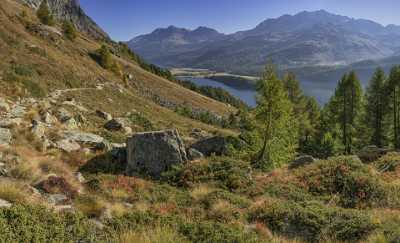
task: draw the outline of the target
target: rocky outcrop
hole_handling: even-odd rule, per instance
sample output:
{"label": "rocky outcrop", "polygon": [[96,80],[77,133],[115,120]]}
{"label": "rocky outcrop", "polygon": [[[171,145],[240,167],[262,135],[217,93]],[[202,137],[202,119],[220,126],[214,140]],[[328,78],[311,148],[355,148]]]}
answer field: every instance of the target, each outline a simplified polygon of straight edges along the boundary
{"label": "rocky outcrop", "polygon": [[386,148],[380,148],[376,146],[372,145],[371,146],[367,146],[360,150],[357,154],[363,163],[370,163],[377,160],[389,152],[391,152],[391,150]]}
{"label": "rocky outcrop", "polygon": [[136,172],[144,172],[155,177],[160,177],[161,173],[169,169],[172,165],[181,164],[187,161],[187,157],[183,143],[179,135],[177,130],[167,130],[165,131],[149,132],[136,134],[127,140],[127,174],[133,175]]}
{"label": "rocky outcrop", "polygon": [[190,147],[202,153],[203,155],[208,156],[213,155],[211,154],[221,155],[225,154],[227,151],[227,146],[228,142],[226,138],[221,136],[216,136],[208,138],[198,141]]}
{"label": "rocky outcrop", "polygon": [[66,131],[64,134],[64,139],[74,142],[84,145],[91,146],[96,149],[103,149],[106,147],[107,143],[104,138],[97,135],[91,133],[87,133],[79,131]]}
{"label": "rocky outcrop", "polygon": [[[81,7],[78,0],[48,0],[49,6],[54,16],[59,19],[64,20],[68,20],[75,24],[75,25],[80,31],[89,35],[96,39],[107,40],[110,38],[90,17],[88,17],[85,13]],[[27,4],[33,8],[37,9],[42,1],[43,0],[19,0],[22,2]]]}
{"label": "rocky outcrop", "polygon": [[10,130],[6,128],[0,128],[0,147],[1,145],[6,146],[10,144],[12,139],[12,135]]}

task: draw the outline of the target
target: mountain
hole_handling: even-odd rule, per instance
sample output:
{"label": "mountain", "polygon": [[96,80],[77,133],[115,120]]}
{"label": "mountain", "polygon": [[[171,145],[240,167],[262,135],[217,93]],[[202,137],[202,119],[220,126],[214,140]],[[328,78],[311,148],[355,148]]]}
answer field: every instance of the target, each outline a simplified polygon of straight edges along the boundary
{"label": "mountain", "polygon": [[[48,3],[53,15],[57,18],[71,21],[80,31],[88,34],[93,37],[97,39],[108,40],[110,39],[107,33],[103,30],[88,16],[85,13],[80,6],[79,0],[48,0]],[[37,9],[42,1],[43,0],[18,0],[35,9]]]}
{"label": "mountain", "polygon": [[[391,25],[385,26],[369,20],[352,18],[334,14],[322,10],[312,12],[304,11],[294,15],[284,15],[275,19],[268,19],[261,23],[253,29],[228,35],[215,34],[206,39],[207,34],[189,41],[185,38],[170,38],[174,36],[181,36],[192,32],[176,28],[159,29],[150,34],[137,37],[127,43],[130,47],[151,62],[168,67],[181,67],[206,68],[218,71],[224,71],[245,74],[255,74],[260,72],[267,61],[271,59],[283,69],[296,68],[306,66],[320,66],[345,65],[364,60],[385,58],[400,52],[400,26]],[[181,30],[178,35],[176,30]]]}

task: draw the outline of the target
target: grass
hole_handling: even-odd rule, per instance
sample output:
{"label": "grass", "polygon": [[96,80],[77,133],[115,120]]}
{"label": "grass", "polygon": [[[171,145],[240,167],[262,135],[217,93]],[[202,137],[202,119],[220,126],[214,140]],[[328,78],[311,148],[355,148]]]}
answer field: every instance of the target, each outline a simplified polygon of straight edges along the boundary
{"label": "grass", "polygon": [[190,242],[187,240],[175,230],[167,226],[155,226],[154,228],[152,227],[146,228],[139,231],[129,231],[121,235],[118,240],[119,242],[124,243],[138,242],[145,243],[177,243],[177,242],[181,243]]}

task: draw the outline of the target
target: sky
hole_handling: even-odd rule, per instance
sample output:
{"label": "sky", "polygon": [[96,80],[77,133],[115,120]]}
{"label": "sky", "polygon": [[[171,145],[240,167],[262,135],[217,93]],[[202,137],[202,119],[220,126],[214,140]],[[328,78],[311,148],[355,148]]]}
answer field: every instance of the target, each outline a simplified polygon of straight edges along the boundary
{"label": "sky", "polygon": [[93,18],[115,41],[127,41],[139,35],[149,33],[158,28],[172,25],[190,29],[194,29],[201,25],[213,28],[223,33],[232,33],[253,28],[258,24],[269,18],[275,18],[285,14],[295,14],[304,10],[311,11],[323,9],[333,13],[351,17],[369,19],[385,25],[390,24],[400,24],[400,16],[397,12],[400,8],[400,0],[80,0],[81,6],[89,16]]}

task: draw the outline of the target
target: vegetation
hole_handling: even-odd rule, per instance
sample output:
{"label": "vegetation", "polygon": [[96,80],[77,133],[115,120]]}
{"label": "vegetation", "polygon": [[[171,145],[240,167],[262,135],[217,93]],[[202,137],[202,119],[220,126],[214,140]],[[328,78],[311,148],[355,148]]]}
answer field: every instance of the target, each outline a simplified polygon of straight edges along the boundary
{"label": "vegetation", "polygon": [[72,41],[76,39],[77,35],[77,31],[73,23],[69,21],[65,20],[62,25],[62,29],[65,36],[67,38]]}
{"label": "vegetation", "polygon": [[46,25],[52,26],[56,23],[55,22],[54,18],[49,8],[48,2],[47,0],[43,0],[40,5],[37,11],[37,16],[42,23]]}

